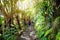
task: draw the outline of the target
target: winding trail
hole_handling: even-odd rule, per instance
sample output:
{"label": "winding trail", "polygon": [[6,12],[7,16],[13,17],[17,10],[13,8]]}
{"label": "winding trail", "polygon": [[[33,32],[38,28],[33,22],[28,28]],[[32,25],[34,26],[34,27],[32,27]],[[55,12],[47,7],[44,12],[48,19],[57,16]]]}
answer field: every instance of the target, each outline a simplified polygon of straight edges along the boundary
{"label": "winding trail", "polygon": [[38,40],[37,37],[36,32],[33,26],[29,26],[23,33],[18,39],[19,40]]}

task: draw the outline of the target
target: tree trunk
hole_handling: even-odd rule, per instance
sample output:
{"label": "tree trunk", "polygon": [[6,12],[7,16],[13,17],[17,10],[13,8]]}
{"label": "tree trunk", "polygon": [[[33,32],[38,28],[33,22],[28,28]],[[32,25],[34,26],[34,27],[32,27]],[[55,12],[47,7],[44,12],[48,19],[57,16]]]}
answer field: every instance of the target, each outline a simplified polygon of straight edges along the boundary
{"label": "tree trunk", "polygon": [[21,27],[18,15],[17,14],[16,18],[20,31],[21,29]]}

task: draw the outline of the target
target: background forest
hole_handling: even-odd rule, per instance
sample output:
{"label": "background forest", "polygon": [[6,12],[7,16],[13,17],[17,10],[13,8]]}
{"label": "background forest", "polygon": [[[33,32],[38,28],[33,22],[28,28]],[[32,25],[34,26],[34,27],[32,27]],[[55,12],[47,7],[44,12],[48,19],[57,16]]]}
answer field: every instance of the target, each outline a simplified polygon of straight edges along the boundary
{"label": "background forest", "polygon": [[[33,26],[36,32],[37,38],[35,39],[40,40],[60,40],[60,0],[0,0],[0,40],[17,40],[19,36],[21,36],[25,29],[26,30],[30,25],[31,24],[33,24]],[[30,20],[30,24],[28,23]]]}

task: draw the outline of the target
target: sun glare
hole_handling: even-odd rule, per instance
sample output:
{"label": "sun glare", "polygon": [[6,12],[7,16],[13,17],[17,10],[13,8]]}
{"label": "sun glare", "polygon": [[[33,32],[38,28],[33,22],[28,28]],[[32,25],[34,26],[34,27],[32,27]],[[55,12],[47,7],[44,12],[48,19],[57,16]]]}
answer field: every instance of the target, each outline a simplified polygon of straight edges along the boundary
{"label": "sun glare", "polygon": [[27,8],[31,8],[33,5],[33,0],[24,0],[22,3],[21,0],[18,0],[17,5],[17,7],[21,10],[26,10]]}

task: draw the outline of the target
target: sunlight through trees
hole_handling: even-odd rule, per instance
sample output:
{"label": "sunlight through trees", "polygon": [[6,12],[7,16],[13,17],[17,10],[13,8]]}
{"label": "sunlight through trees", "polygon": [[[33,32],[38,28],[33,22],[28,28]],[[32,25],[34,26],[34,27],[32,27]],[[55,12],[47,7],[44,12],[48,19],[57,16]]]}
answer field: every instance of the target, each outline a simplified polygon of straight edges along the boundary
{"label": "sunlight through trees", "polygon": [[60,35],[59,37],[60,33],[60,0],[0,0],[0,39],[3,40],[17,40],[18,38],[19,37],[24,34],[22,33],[31,26],[32,27],[34,27],[34,31],[36,31],[36,35],[37,35],[36,39],[39,40],[60,40]]}

